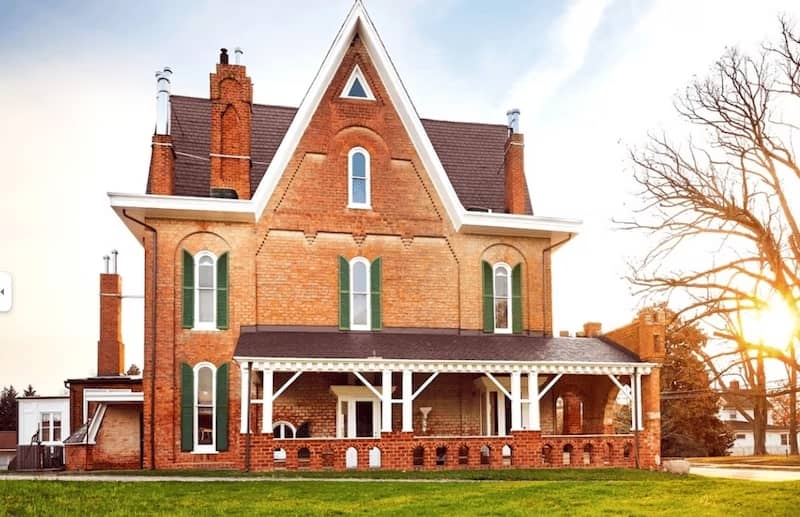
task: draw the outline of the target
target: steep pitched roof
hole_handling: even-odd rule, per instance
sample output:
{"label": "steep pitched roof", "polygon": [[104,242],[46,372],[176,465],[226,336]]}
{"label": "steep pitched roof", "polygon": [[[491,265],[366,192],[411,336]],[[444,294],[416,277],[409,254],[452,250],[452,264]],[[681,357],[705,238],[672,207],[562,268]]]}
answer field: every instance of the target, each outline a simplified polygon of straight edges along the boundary
{"label": "steep pitched roof", "polygon": [[[505,211],[505,178],[504,159],[508,130],[505,125],[446,121],[421,119],[423,126],[463,206],[468,209],[501,212]],[[171,100],[171,123],[175,160],[175,196],[210,197],[210,164],[209,159],[211,103],[206,99],[172,95]],[[291,107],[253,104],[252,118],[250,183],[252,192],[256,190],[298,110]],[[526,190],[526,213],[532,214],[529,196]]]}

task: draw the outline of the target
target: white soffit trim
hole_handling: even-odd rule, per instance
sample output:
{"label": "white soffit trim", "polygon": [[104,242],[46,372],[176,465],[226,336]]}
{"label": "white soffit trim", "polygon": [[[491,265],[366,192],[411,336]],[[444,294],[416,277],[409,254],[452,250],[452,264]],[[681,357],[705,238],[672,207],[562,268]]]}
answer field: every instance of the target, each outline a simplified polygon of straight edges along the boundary
{"label": "white soffit trim", "polygon": [[[412,102],[378,34],[361,1],[356,0],[336,36],[251,200],[237,200],[210,198],[108,193],[113,207],[121,217],[123,210],[139,209],[142,214],[151,217],[218,220],[225,221],[254,222],[260,219],[270,199],[316,110],[341,63],[353,37],[359,34],[399,116],[444,206],[450,221],[457,232],[467,223],[467,232],[485,233],[552,236],[552,232],[577,233],[578,221],[541,218],[529,216],[513,216],[519,219],[504,219],[509,214],[491,214],[467,212],[461,203],[437,155]],[[559,221],[562,229],[549,229],[550,224]],[[125,220],[126,224],[133,230],[134,226]],[[138,235],[141,229],[133,231]]]}

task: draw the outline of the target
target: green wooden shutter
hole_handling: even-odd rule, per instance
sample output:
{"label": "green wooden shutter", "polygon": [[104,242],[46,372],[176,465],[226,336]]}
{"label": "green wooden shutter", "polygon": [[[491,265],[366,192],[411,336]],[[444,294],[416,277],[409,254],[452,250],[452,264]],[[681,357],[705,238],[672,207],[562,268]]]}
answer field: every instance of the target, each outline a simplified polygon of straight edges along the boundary
{"label": "green wooden shutter", "polygon": [[194,257],[187,251],[183,249],[183,277],[182,288],[183,292],[182,309],[182,324],[183,328],[192,328],[194,325]]}
{"label": "green wooden shutter", "polygon": [[192,367],[185,363],[181,363],[181,451],[193,451],[193,446],[194,420],[193,416],[194,410],[194,384],[193,371]]}
{"label": "green wooden shutter", "polygon": [[218,367],[217,372],[216,399],[216,451],[226,451],[228,448],[228,407],[229,403],[228,384],[228,373],[229,367],[228,363],[224,363]]}
{"label": "green wooden shutter", "polygon": [[483,322],[484,332],[494,332],[494,307],[493,284],[493,274],[492,267],[486,260],[482,261],[483,293]]}
{"label": "green wooden shutter", "polygon": [[228,253],[226,252],[219,257],[217,261],[217,289],[216,293],[217,299],[217,313],[216,320],[218,329],[227,329],[228,327],[228,265]]}
{"label": "green wooden shutter", "polygon": [[522,317],[523,313],[522,300],[522,286],[521,263],[517,263],[512,270],[512,333],[522,333],[523,329],[523,324]]}
{"label": "green wooden shutter", "polygon": [[349,330],[350,326],[350,268],[349,263],[344,257],[340,256],[339,259],[339,328],[342,330]]}
{"label": "green wooden shutter", "polygon": [[371,326],[372,330],[379,330],[382,328],[381,299],[381,294],[382,286],[381,282],[382,272],[382,259],[379,257],[372,262],[370,267],[371,307]]}

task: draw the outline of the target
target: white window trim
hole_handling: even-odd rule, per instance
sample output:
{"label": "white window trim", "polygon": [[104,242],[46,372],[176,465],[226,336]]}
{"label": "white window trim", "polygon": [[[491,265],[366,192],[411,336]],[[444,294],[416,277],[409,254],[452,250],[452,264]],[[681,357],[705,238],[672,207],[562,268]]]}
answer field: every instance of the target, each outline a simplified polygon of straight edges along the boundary
{"label": "white window trim", "polygon": [[[367,438],[379,438],[381,426],[381,413],[380,400],[365,386],[346,386],[348,394],[338,393],[335,388],[343,388],[338,386],[334,387],[332,385],[332,390],[337,393],[336,416],[336,438],[356,438],[356,402],[372,402],[373,406],[373,437],[357,437],[362,439]],[[344,422],[344,416],[341,410],[342,401],[348,403],[348,421]]]}
{"label": "white window trim", "polygon": [[[42,444],[61,444],[64,439],[64,422],[60,411],[48,410],[39,412],[39,438]],[[53,415],[59,415],[59,420],[61,423],[60,430],[61,436],[59,440],[53,440],[54,422]],[[49,415],[49,419],[47,423],[49,434],[49,440],[42,440],[43,434],[43,426],[42,417],[45,415]]]}
{"label": "white window trim", "polygon": [[[492,271],[492,305],[494,325],[494,332],[501,334],[508,334],[512,333],[513,325],[512,319],[513,317],[512,277],[512,271],[510,266],[505,263],[501,262],[494,265]],[[507,312],[507,327],[502,328],[497,325],[497,316],[496,305],[497,297],[495,290],[496,274],[499,269],[504,269],[507,274],[507,299],[508,303]]]}
{"label": "white window trim", "polygon": [[[375,98],[358,64],[356,64],[340,95],[341,98],[365,101],[374,101]],[[361,97],[351,96],[348,94],[357,78],[359,80],[367,97]]]}
{"label": "white window trim", "polygon": [[[371,209],[371,157],[369,152],[362,147],[353,147],[348,153],[347,163],[348,171],[348,208],[359,209]],[[353,155],[357,153],[362,153],[365,158],[365,203],[353,202],[353,170],[352,165]]]}
{"label": "white window trim", "polygon": [[[217,274],[218,260],[216,255],[209,251],[202,251],[194,255],[194,325],[192,330],[207,331],[217,331]],[[211,322],[200,322],[200,313],[199,309],[200,303],[200,293],[199,280],[200,260],[204,257],[211,257],[213,264],[212,283],[213,281],[212,310],[213,318]]]}
{"label": "white window trim", "polygon": [[[273,424],[273,439],[287,440],[296,438],[296,433],[297,431],[294,425],[286,421],[274,421]],[[280,426],[286,426],[292,430],[292,438],[281,437],[277,437],[275,434],[275,430]]]}
{"label": "white window trim", "polygon": [[[212,363],[206,362],[202,362],[195,365],[193,371],[193,382],[194,386],[193,391],[193,452],[206,454],[211,453],[217,453],[216,446],[216,417],[217,409],[216,404],[217,382],[217,369]],[[212,429],[211,433],[212,443],[209,445],[202,445],[198,443],[198,398],[199,377],[198,373],[201,368],[210,368],[212,377]]]}
{"label": "white window trim", "polygon": [[[371,265],[368,259],[361,257],[355,257],[349,262],[350,272],[349,277],[350,281],[349,290],[350,318],[350,330],[365,331],[371,330]],[[366,269],[366,324],[356,324],[354,321],[355,314],[354,307],[354,278],[354,267],[356,263],[361,263],[365,265]]]}

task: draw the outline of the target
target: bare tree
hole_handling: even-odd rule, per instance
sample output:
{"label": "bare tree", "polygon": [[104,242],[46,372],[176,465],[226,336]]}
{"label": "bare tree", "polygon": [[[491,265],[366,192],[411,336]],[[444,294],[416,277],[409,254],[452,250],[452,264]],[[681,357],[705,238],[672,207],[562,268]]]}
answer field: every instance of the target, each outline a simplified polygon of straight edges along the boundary
{"label": "bare tree", "polygon": [[[651,134],[645,146],[630,153],[642,203],[630,220],[623,222],[625,228],[649,231],[652,248],[633,269],[630,278],[640,293],[669,300],[670,306],[678,308],[677,314],[687,325],[700,321],[715,328],[714,335],[727,341],[727,347],[721,352],[703,352],[706,363],[725,390],[724,376],[734,364],[743,367],[755,399],[756,453],[763,452],[767,405],[764,360],[776,359],[790,367],[790,389],[796,390],[797,360],[793,350],[800,336],[798,327],[786,342],[768,342],[750,337],[742,320],[748,314],[766,310],[771,297],[778,298],[799,322],[800,318],[800,165],[793,146],[799,127],[791,122],[800,115],[800,36],[786,18],[780,20],[780,35],[775,44],[766,44],[756,56],[744,55],[736,49],[728,49],[713,66],[708,77],[693,81],[675,101],[675,108],[686,125],[688,137],[678,142],[665,133]],[[791,452],[797,455],[796,418],[791,423]],[[728,359],[727,365],[720,366],[720,359]]]}

